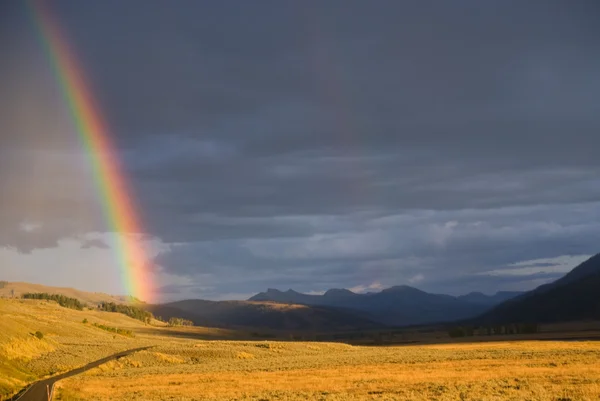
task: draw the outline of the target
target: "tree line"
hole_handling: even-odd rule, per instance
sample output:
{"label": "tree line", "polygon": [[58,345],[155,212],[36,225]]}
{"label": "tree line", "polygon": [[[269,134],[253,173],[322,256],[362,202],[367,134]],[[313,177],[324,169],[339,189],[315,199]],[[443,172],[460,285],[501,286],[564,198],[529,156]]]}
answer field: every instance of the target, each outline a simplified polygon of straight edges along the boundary
{"label": "tree line", "polygon": [[58,294],[40,293],[24,293],[21,297],[25,299],[35,299],[48,300],[57,302],[60,306],[73,309],[79,310],[83,310],[84,304],[77,299]]}
{"label": "tree line", "polygon": [[141,321],[145,323],[150,323],[153,317],[152,313],[145,310],[141,308],[129,305],[120,304],[116,304],[112,302],[103,302],[98,305],[98,309],[102,311],[113,312],[121,313],[133,318]]}
{"label": "tree line", "polygon": [[[120,313],[149,324],[154,317],[152,313],[139,307],[111,302],[103,302],[98,305],[98,310],[102,311]],[[25,293],[20,296],[25,299],[33,299],[55,301],[61,306],[82,311],[85,305],[77,299],[58,294],[40,293]],[[193,321],[177,317],[173,317],[167,322],[169,326],[194,326]]]}
{"label": "tree line", "polygon": [[456,326],[448,329],[448,335],[453,338],[462,337],[494,335],[528,334],[532,333],[536,333],[540,330],[538,324],[532,323],[520,323],[518,324],[495,325],[489,326]]}

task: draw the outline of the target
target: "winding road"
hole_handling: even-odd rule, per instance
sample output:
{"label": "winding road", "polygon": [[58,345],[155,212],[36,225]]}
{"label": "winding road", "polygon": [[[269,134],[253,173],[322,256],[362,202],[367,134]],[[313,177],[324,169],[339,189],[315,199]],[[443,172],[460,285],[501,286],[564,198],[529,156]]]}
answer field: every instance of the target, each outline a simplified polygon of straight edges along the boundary
{"label": "winding road", "polygon": [[88,370],[96,367],[111,360],[117,359],[131,354],[140,351],[152,348],[152,346],[142,347],[120,352],[90,363],[82,367],[54,376],[34,383],[18,397],[13,400],[18,401],[47,401],[51,399],[55,382],[62,379],[79,374]]}

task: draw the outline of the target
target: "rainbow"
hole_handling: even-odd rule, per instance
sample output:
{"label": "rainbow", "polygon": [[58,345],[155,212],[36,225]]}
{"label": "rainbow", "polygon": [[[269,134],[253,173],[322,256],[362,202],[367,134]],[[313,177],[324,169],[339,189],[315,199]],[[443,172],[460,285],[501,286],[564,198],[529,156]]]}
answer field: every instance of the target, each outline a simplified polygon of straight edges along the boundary
{"label": "rainbow", "polygon": [[143,232],[130,196],[128,192],[127,180],[121,168],[105,122],[90,90],[82,70],[61,31],[58,23],[51,13],[38,2],[31,2],[29,7],[39,37],[59,86],[78,135],[79,141],[88,157],[91,165],[93,176],[106,220],[111,231],[117,234],[115,242],[116,256],[123,275],[123,284],[128,294],[143,300],[150,300],[152,293],[152,282],[148,262],[145,251],[134,234]]}

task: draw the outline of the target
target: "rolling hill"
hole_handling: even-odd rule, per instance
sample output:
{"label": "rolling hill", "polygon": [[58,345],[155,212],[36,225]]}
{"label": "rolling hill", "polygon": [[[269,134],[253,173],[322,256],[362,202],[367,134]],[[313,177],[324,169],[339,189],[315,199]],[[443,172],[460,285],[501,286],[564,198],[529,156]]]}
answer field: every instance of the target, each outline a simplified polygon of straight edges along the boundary
{"label": "rolling hill", "polygon": [[488,324],[496,324],[530,322],[540,323],[559,322],[591,319],[600,321],[600,254],[597,254],[576,267],[563,277],[551,283],[543,285],[531,291],[503,303],[475,319],[475,323]]}
{"label": "rolling hill", "polygon": [[[0,400],[7,399],[30,383],[38,379],[80,367],[88,363],[124,350],[146,346],[161,346],[163,351],[176,349],[187,342],[186,349],[201,350],[195,347],[197,341],[208,340],[221,340],[252,339],[250,333],[240,331],[200,327],[168,327],[163,324],[148,324],[119,313],[101,311],[94,308],[86,308],[78,310],[60,306],[57,302],[44,300],[11,298],[0,298]],[[163,353],[145,352],[146,364],[171,366],[171,361]],[[117,331],[109,329],[122,329]]]}
{"label": "rolling hill", "polygon": [[[195,325],[214,327],[258,328],[284,331],[295,330],[306,330],[322,332],[331,331],[358,330],[381,327],[384,325],[361,315],[360,311],[351,311],[335,308],[307,306],[297,304],[293,305],[270,302],[187,300],[157,305],[144,304],[127,296],[115,296],[103,293],[87,292],[65,287],[55,287],[29,283],[0,281],[0,298],[19,298],[25,293],[39,293],[58,294],[74,298],[91,307],[104,302],[111,302],[117,304],[132,304],[152,312],[155,316],[159,316],[166,320],[172,317],[184,318],[193,321]],[[154,320],[152,324],[161,324]]]}
{"label": "rolling hill", "polygon": [[[38,378],[80,366],[88,362],[125,349],[133,348],[137,341],[133,337],[117,335],[94,326],[96,324],[130,330],[139,330],[148,327],[141,322],[119,313],[102,312],[95,310],[77,310],[61,307],[57,303],[41,300],[0,299],[0,374],[0,400],[17,389]],[[43,337],[39,338],[33,334],[37,332],[43,333]],[[89,322],[83,324],[84,318]]]}
{"label": "rolling hill", "polygon": [[25,293],[41,293],[58,294],[77,299],[83,303],[96,304],[104,302],[110,302],[123,304],[126,303],[137,303],[138,301],[126,296],[111,295],[97,292],[88,292],[66,287],[56,287],[23,282],[12,282],[0,281],[0,298],[20,297]]}
{"label": "rolling hill", "polygon": [[376,293],[358,294],[346,289],[330,289],[322,295],[314,295],[304,294],[291,290],[283,292],[275,289],[271,289],[251,297],[249,301],[268,301],[340,308],[362,312],[366,317],[383,324],[391,326],[400,326],[433,323],[458,320],[476,316],[493,306],[520,293],[498,293],[493,296],[488,296],[481,293],[474,293],[460,297],[438,294],[431,294],[409,286],[395,286]]}
{"label": "rolling hill", "polygon": [[171,317],[181,317],[192,321],[197,325],[216,327],[223,327],[240,328],[247,327],[289,331],[290,330],[331,331],[360,330],[381,327],[382,325],[350,311],[324,307],[319,307],[295,304],[287,304],[272,302],[248,301],[218,301],[196,300],[185,300],[165,304],[149,305],[144,307],[155,315],[167,320]]}

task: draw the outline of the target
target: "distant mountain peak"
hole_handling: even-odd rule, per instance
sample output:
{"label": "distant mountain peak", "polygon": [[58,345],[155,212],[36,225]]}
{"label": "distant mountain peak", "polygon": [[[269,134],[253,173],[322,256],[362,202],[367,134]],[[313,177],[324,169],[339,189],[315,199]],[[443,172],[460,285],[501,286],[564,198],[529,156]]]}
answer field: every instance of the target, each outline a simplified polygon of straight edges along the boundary
{"label": "distant mountain peak", "polygon": [[397,285],[385,289],[381,291],[382,293],[401,292],[416,292],[423,293],[424,291],[417,289],[417,288],[406,285]]}
{"label": "distant mountain peak", "polygon": [[323,295],[305,294],[290,289],[283,291],[272,289],[257,294],[249,299],[250,301],[273,302],[284,304],[292,304],[338,308],[342,310],[353,310],[361,315],[380,323],[393,326],[398,325],[417,324],[447,321],[470,317],[480,314],[511,296],[488,296],[478,292],[474,292],[469,295],[458,297],[447,295],[429,293],[408,285],[396,285],[378,292],[364,293],[356,293],[348,289],[340,288],[333,288],[326,291]]}
{"label": "distant mountain peak", "polygon": [[488,296],[482,292],[477,291],[473,291],[469,293],[464,295],[465,296]]}
{"label": "distant mountain peak", "polygon": [[334,295],[357,295],[357,294],[347,289],[341,289],[333,288],[335,289],[330,289],[326,291],[323,295],[327,296]]}

